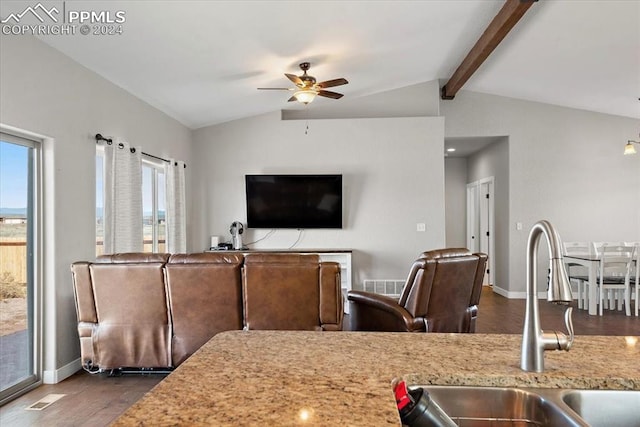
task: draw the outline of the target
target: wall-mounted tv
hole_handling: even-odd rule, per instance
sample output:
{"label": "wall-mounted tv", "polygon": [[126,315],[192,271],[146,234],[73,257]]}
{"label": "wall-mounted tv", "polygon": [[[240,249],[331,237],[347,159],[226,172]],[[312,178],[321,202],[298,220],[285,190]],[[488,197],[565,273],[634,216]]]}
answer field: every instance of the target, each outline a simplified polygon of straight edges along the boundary
{"label": "wall-mounted tv", "polygon": [[342,175],[245,175],[246,187],[247,227],[252,228],[286,228],[295,229],[342,228]]}

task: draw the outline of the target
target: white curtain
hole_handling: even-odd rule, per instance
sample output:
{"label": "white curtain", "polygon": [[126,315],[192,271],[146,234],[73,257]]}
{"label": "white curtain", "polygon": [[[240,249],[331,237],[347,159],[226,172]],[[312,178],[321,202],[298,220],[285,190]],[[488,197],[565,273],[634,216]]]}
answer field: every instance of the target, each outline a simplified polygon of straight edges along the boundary
{"label": "white curtain", "polygon": [[110,145],[105,145],[105,209],[104,250],[105,254],[128,252],[143,252],[143,227],[142,218],[143,214],[142,197],[142,172],[141,151],[140,147],[131,147],[128,143],[115,141]]}
{"label": "white curtain", "polygon": [[169,253],[186,253],[186,208],[185,185],[185,163],[181,161],[177,161],[170,159],[165,167],[166,185],[166,195],[167,249]]}

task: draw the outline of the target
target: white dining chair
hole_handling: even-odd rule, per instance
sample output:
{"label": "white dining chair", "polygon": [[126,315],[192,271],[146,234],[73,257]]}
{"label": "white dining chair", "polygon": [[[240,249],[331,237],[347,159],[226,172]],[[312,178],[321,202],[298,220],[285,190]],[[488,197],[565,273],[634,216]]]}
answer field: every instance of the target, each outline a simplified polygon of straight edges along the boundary
{"label": "white dining chair", "polygon": [[635,252],[634,261],[631,266],[630,287],[634,287],[635,307],[635,316],[639,316],[640,310],[640,242],[628,242],[628,244],[632,244],[635,248]]}
{"label": "white dining chair", "polygon": [[635,252],[635,246],[622,243],[617,245],[611,244],[605,244],[601,246],[599,250],[600,264],[598,277],[599,315],[603,315],[604,300],[607,293],[609,294],[609,309],[615,309],[615,302],[617,299],[618,305],[618,309],[621,310],[624,302],[625,312],[627,316],[631,315],[630,305],[631,297],[630,277],[632,260]]}
{"label": "white dining chair", "polygon": [[[569,278],[571,283],[575,283],[577,287],[577,300],[579,309],[588,309],[588,293],[589,279],[587,267],[567,261],[565,261],[565,264]],[[563,242],[564,250],[564,254],[568,256],[588,256],[596,254],[594,242]]]}
{"label": "white dining chair", "polygon": [[[605,289],[605,293],[603,301],[604,308],[611,309],[615,309],[616,297],[618,293],[618,289]],[[601,256],[601,248],[606,245],[609,246],[626,246],[628,242],[618,241],[598,241],[593,243],[593,247],[596,255],[599,259]],[[598,301],[600,300],[599,296],[600,290],[599,284],[598,284],[596,285],[598,296],[597,295]],[[619,303],[619,309],[622,310],[622,300]],[[599,269],[598,271],[598,276],[599,278]],[[598,279],[597,283],[600,283]]]}

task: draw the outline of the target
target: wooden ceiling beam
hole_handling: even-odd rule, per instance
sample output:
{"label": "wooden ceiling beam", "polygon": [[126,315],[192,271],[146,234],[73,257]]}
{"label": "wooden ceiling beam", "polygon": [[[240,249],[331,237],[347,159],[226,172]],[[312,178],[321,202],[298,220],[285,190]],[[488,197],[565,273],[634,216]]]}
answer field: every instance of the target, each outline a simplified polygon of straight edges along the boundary
{"label": "wooden ceiling beam", "polygon": [[462,62],[453,75],[441,89],[441,98],[445,100],[451,100],[493,51],[533,4],[539,0],[506,0],[506,2]]}

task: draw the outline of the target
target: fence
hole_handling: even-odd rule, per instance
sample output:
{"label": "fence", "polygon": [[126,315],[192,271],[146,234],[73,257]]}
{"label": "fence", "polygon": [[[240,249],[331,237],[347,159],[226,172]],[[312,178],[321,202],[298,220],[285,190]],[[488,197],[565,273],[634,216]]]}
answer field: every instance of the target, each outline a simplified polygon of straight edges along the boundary
{"label": "fence", "polygon": [[26,275],[27,271],[27,260],[26,241],[7,239],[3,239],[0,243],[0,277],[7,273],[9,273],[17,283],[26,283],[27,279]]}
{"label": "fence", "polygon": [[[27,256],[26,241],[19,239],[4,238],[0,243],[0,278],[6,273],[10,274],[14,282],[19,283],[26,283],[27,279]],[[143,252],[152,252],[153,245],[151,240],[145,240]],[[101,255],[103,252],[103,241],[96,241],[96,255]],[[158,252],[163,253],[166,249],[165,241],[160,239],[158,247]]]}

